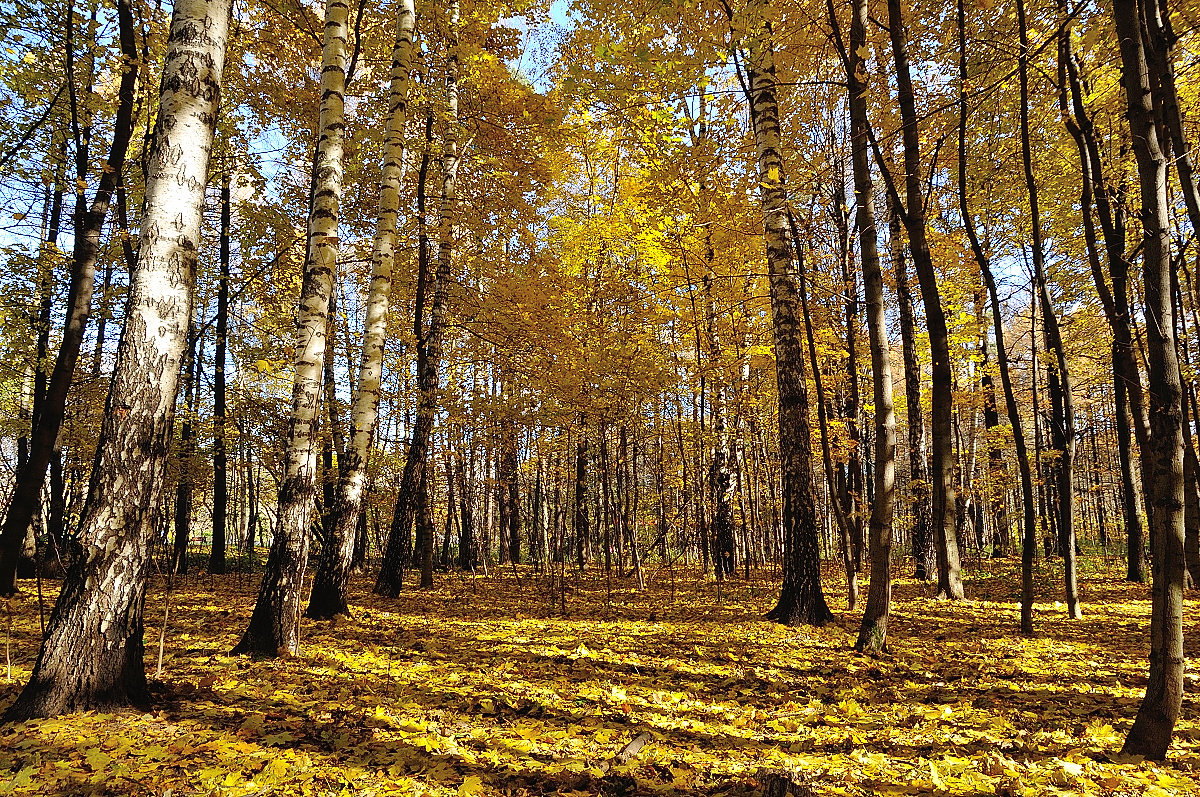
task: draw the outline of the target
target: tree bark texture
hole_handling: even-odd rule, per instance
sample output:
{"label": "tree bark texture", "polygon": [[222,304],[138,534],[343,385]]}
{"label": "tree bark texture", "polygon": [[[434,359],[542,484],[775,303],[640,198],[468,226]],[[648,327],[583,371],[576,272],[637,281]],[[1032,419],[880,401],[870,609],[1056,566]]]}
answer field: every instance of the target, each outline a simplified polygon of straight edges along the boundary
{"label": "tree bark texture", "polygon": [[294,355],[295,373],[283,476],[278,498],[275,530],[256,604],[247,628],[232,653],[268,658],[297,653],[301,594],[307,563],[318,474],[319,445],[318,432],[323,388],[330,300],[334,284],[339,247],[338,230],[343,174],[344,95],[347,62],[348,8],[347,0],[327,0],[322,55],[321,90],[313,199],[308,225],[308,243],[300,296]]}
{"label": "tree bark texture", "polygon": [[1148,688],[1122,751],[1158,760],[1165,758],[1182,702],[1185,663],[1183,647],[1184,529],[1183,442],[1181,388],[1172,314],[1166,158],[1156,125],[1152,78],[1143,41],[1143,29],[1136,0],[1114,0],[1113,7],[1122,60],[1122,77],[1142,198],[1143,268],[1149,389],[1150,447],[1153,469],[1151,482],[1145,486],[1151,511],[1153,545],[1151,638]]}
{"label": "tree bark texture", "polygon": [[372,253],[372,269],[358,374],[351,416],[350,442],[340,466],[336,497],[332,508],[327,549],[319,559],[306,616],[315,619],[328,619],[348,611],[347,590],[354,561],[354,546],[363,509],[367,461],[378,416],[388,309],[395,258],[405,144],[409,78],[414,50],[415,8],[413,0],[401,0],[397,11],[396,34],[393,50],[389,95],[389,112],[381,177],[377,221]]}
{"label": "tree bark texture", "polygon": [[144,703],[147,698],[143,648],[143,609],[151,543],[157,534],[164,470],[192,299],[206,178],[218,105],[231,5],[225,0],[178,0],[174,3],[160,94],[160,108],[147,183],[137,270],[133,275],[127,313],[81,525],[84,550],[64,581],[30,680],[4,718],[16,720]]}
{"label": "tree bark texture", "polygon": [[807,389],[804,376],[804,356],[797,287],[789,241],[787,195],[784,178],[772,30],[764,0],[753,0],[746,9],[745,29],[748,33],[747,98],[753,123],[770,290],[779,408],[779,439],[781,462],[783,545],[783,582],[778,602],[767,618],[787,625],[806,624],[821,625],[833,619],[821,587],[819,541],[813,489],[811,438]]}

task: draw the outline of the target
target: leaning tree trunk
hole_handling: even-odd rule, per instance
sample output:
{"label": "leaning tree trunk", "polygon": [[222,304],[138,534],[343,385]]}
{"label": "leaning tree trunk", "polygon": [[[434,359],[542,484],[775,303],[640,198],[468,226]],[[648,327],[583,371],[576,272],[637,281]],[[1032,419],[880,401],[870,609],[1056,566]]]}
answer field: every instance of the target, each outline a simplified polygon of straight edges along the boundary
{"label": "leaning tree trunk", "polygon": [[0,596],[16,592],[16,570],[24,538],[38,508],[47,469],[55,450],[84,333],[91,311],[95,266],[101,244],[101,236],[113,194],[122,171],[133,128],[136,84],[139,64],[135,40],[132,1],[118,0],[117,9],[122,64],[112,145],[90,208],[85,203],[82,183],[76,194],[76,227],[72,256],[66,315],[58,353],[48,385],[32,421],[28,458],[17,471],[13,492],[0,534]]}
{"label": "leaning tree trunk", "polygon": [[1074,410],[1065,350],[1058,321],[1047,284],[1040,219],[1038,187],[1033,169],[1029,124],[1029,44],[1024,0],[1017,0],[1019,44],[1020,132],[1023,166],[1030,213],[1032,260],[1042,314],[1045,347],[1055,355],[1055,362],[1048,370],[1047,388],[1052,400],[1052,417],[1051,444],[1058,457],[1052,468],[1057,496],[1058,518],[1058,549],[1064,561],[1065,593],[1068,615],[1072,620],[1082,617],[1077,588],[1074,522],[1073,461],[1075,453]]}
{"label": "leaning tree trunk", "polygon": [[295,375],[285,458],[285,470],[278,497],[276,527],[256,604],[247,628],[232,652],[268,658],[298,651],[301,592],[307,562],[318,469],[318,430],[323,387],[329,307],[339,249],[338,228],[343,170],[343,98],[346,76],[348,3],[344,0],[327,0],[321,76],[321,94],[314,191],[308,227],[308,244],[301,292],[294,353]]}
{"label": "leaning tree trunk", "polygon": [[5,714],[4,720],[22,720],[90,709],[106,709],[147,702],[142,616],[152,543],[158,534],[164,470],[192,299],[207,170],[217,112],[230,13],[228,0],[176,0],[164,63],[159,113],[147,182],[137,269],[132,278],[125,322],[81,526],[84,550],[65,578],[28,684]]}
{"label": "leaning tree trunk", "polygon": [[927,239],[924,205],[924,183],[921,174],[918,122],[907,50],[907,31],[903,18],[900,0],[888,0],[888,22],[896,71],[899,104],[903,126],[905,181],[907,207],[901,211],[920,285],[930,343],[932,372],[931,428],[933,440],[931,469],[933,526],[938,574],[938,597],[955,600],[963,598],[955,518],[956,496],[954,475],[953,426],[953,380],[947,323],[937,284],[938,276],[934,267]]}
{"label": "leaning tree trunk", "polygon": [[960,217],[967,235],[972,253],[980,269],[990,301],[998,364],[1006,408],[1017,457],[1023,512],[1021,588],[1021,632],[1027,634],[1033,634],[1033,608],[1034,596],[1033,567],[1036,544],[1036,510],[1031,465],[1009,365],[1001,306],[990,260],[979,239],[973,217],[968,206],[967,175],[967,60],[964,0],[958,0],[957,7],[960,66],[958,137],[958,196]]}
{"label": "leaning tree trunk", "polygon": [[402,580],[401,555],[418,507],[418,494],[421,472],[425,467],[437,404],[437,398],[454,243],[453,236],[457,202],[456,188],[459,163],[458,146],[459,57],[458,46],[459,4],[453,0],[448,10],[446,70],[446,127],[442,158],[442,190],[439,218],[438,260],[428,327],[422,331],[421,312],[423,298],[418,290],[415,330],[418,334],[418,381],[419,395],[416,421],[409,444],[400,492],[382,566],[374,588],[376,594],[392,597],[399,596]]}
{"label": "leaning tree trunk", "polygon": [[350,443],[339,469],[339,479],[329,527],[329,539],[318,564],[306,616],[315,619],[328,619],[348,611],[347,590],[353,565],[358,526],[363,510],[366,467],[372,438],[378,417],[388,306],[392,283],[404,158],[409,76],[412,64],[415,11],[413,0],[401,0],[398,11],[389,96],[389,119],[386,135],[376,230],[372,255],[372,269],[358,376],[351,416]]}
{"label": "leaning tree trunk", "polygon": [[1136,0],[1114,0],[1113,8],[1122,59],[1122,76],[1142,198],[1143,266],[1149,384],[1153,478],[1146,488],[1151,515],[1153,545],[1151,639],[1148,688],[1123,748],[1123,752],[1160,760],[1165,758],[1182,702],[1185,663],[1183,641],[1183,598],[1184,588],[1183,445],[1181,388],[1172,316],[1167,178],[1168,160],[1159,141],[1152,87]]}
{"label": "leaning tree trunk", "polygon": [[762,207],[771,302],[779,407],[779,440],[782,470],[783,578],[780,599],[767,618],[789,625],[806,623],[820,626],[833,619],[821,587],[818,529],[813,490],[811,438],[801,325],[797,316],[798,296],[789,241],[787,197],[781,151],[781,137],[771,25],[765,0],[752,0],[746,11],[743,30],[747,31],[749,56],[746,66],[746,93],[755,135],[757,169]]}
{"label": "leaning tree trunk", "polygon": [[[851,126],[851,152],[856,212],[873,378],[873,395],[875,408],[874,485],[869,525],[870,580],[867,601],[855,646],[858,651],[882,652],[886,649],[892,585],[890,569],[894,502],[896,428],[886,313],[874,210],[874,188],[869,164],[867,104],[866,100],[868,0],[853,0],[849,47],[840,47],[848,85],[848,102]],[[835,26],[837,21],[832,0],[828,0],[829,16]],[[840,31],[835,27],[839,46],[841,42]]]}

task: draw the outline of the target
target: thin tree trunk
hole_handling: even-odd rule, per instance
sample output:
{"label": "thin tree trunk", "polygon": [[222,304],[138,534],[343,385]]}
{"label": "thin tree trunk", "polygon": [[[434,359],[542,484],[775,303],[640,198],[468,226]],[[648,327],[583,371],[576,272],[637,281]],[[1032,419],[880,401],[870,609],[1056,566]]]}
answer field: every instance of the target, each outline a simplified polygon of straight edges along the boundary
{"label": "thin tree trunk", "polygon": [[582,572],[587,564],[587,541],[590,537],[587,509],[588,498],[587,490],[588,444],[586,433],[586,423],[582,418],[579,427],[579,436],[576,448],[575,467],[575,496],[574,529],[576,541],[577,568]]}
{"label": "thin tree trunk", "polygon": [[957,6],[960,64],[958,139],[958,193],[960,217],[989,295],[998,363],[1007,413],[1017,458],[1023,512],[1021,629],[1024,634],[1033,634],[1033,564],[1036,547],[1036,510],[1031,465],[1009,365],[1001,306],[988,255],[981,243],[968,205],[967,184],[967,150],[966,131],[967,113],[966,94],[967,60],[964,0],[958,0]]}
{"label": "thin tree trunk", "polygon": [[182,391],[185,403],[177,457],[179,473],[175,499],[173,552],[172,557],[172,572],[182,576],[188,572],[188,560],[187,551],[190,540],[190,525],[193,506],[193,473],[195,450],[195,425],[200,365],[202,357],[197,351],[201,344],[194,319],[189,323],[188,340],[183,369],[183,380]]}
{"label": "thin tree trunk", "polygon": [[[28,459],[16,474],[14,489],[0,533],[0,595],[12,595],[16,590],[16,568],[24,538],[38,508],[47,468],[51,460],[63,421],[67,399],[91,309],[95,266],[100,248],[102,232],[118,177],[123,169],[133,127],[134,98],[138,67],[131,0],[118,0],[117,7],[122,66],[112,144],[91,206],[87,206],[83,188],[87,165],[86,154],[82,157],[76,197],[75,218],[76,224],[64,326],[57,357],[43,399],[33,417]],[[74,50],[68,46],[68,61],[74,60]],[[69,20],[68,42],[72,37]]]}
{"label": "thin tree trunk", "polygon": [[203,194],[217,108],[231,5],[223,0],[175,0],[164,62],[159,116],[146,191],[139,257],[105,413],[80,535],[86,554],[78,558],[65,578],[28,684],[3,717],[8,722],[90,709],[106,710],[147,701],[142,618],[151,544],[158,533],[164,471],[186,332],[192,309],[192,291],[200,234]]}
{"label": "thin tree trunk", "polygon": [[927,463],[925,426],[921,400],[921,369],[916,348],[915,308],[908,280],[908,266],[904,256],[904,243],[902,239],[902,225],[897,204],[890,201],[890,240],[898,300],[907,412],[910,504],[912,508],[911,540],[915,566],[914,576],[919,580],[926,581],[934,577],[936,570]]}
{"label": "thin tree trunk", "polygon": [[1058,547],[1064,561],[1065,594],[1068,616],[1072,619],[1082,618],[1077,586],[1074,517],[1073,463],[1075,452],[1075,433],[1074,408],[1065,348],[1047,283],[1040,218],[1038,187],[1033,169],[1029,124],[1029,43],[1024,0],[1017,0],[1019,44],[1020,130],[1022,157],[1030,214],[1032,259],[1040,304],[1046,349],[1054,354],[1055,362],[1048,370],[1047,388],[1052,401],[1052,416],[1051,445],[1058,455],[1052,469],[1057,496]]}
{"label": "thin tree trunk", "polygon": [[[1122,506],[1127,538],[1127,581],[1145,582],[1146,539],[1141,519],[1141,492],[1135,488],[1132,437],[1137,439],[1142,483],[1149,484],[1152,469],[1148,425],[1140,372],[1135,358],[1127,287],[1130,265],[1125,252],[1126,243],[1125,222],[1120,216],[1120,207],[1112,208],[1094,127],[1084,105],[1078,64],[1071,51],[1069,37],[1064,36],[1063,54],[1071,101],[1071,116],[1067,117],[1067,126],[1080,149],[1081,169],[1084,183],[1085,237],[1091,234],[1089,196],[1094,203],[1103,235],[1112,286],[1110,291],[1098,266],[1092,258],[1092,270],[1098,293],[1113,333],[1113,361],[1116,421],[1123,496]],[[1153,507],[1146,505],[1148,521]]]}
{"label": "thin tree trunk", "polygon": [[896,428],[886,313],[874,210],[874,188],[869,163],[866,96],[868,0],[852,0],[849,48],[844,48],[832,0],[828,0],[828,9],[847,79],[851,132],[851,151],[857,227],[859,238],[873,379],[874,419],[874,487],[869,525],[870,580],[867,601],[855,646],[858,651],[881,652],[887,649],[887,632],[892,587],[890,568],[894,506]]}
{"label": "thin tree trunk", "polygon": [[222,178],[220,220],[220,268],[216,325],[216,346],[214,363],[213,474],[212,542],[208,568],[210,573],[221,574],[226,572],[226,548],[228,505],[228,462],[226,436],[227,415],[226,396],[226,357],[228,330],[230,265],[231,204],[231,175],[228,164]]}
{"label": "thin tree trunk", "polygon": [[256,604],[247,628],[233,652],[267,659],[298,652],[301,592],[307,565],[318,472],[318,430],[323,389],[330,299],[334,286],[339,248],[338,230],[343,172],[344,93],[347,61],[348,7],[346,0],[328,0],[325,10],[318,139],[312,209],[308,223],[308,245],[300,297],[294,357],[295,377],[285,456],[285,470],[279,493],[275,530]]}
{"label": "thin tree trunk", "polygon": [[[394,267],[405,147],[404,134],[407,118],[408,88],[414,47],[415,9],[413,0],[401,0],[397,14],[395,43],[393,47],[389,99],[389,115],[381,177],[376,229],[372,254],[372,268],[358,373],[351,416],[350,440],[339,470],[337,491],[328,528],[327,550],[318,563],[306,616],[315,619],[328,619],[348,611],[347,592],[354,559],[356,534],[363,512],[367,463],[378,416],[388,309]],[[453,515],[455,503],[451,501],[449,512]]]}
{"label": "thin tree trunk", "polygon": [[933,442],[931,476],[932,486],[932,514],[938,574],[938,597],[954,600],[963,599],[954,511],[956,505],[953,441],[953,380],[947,324],[937,285],[938,276],[934,267],[927,239],[924,203],[924,182],[921,175],[919,133],[907,48],[907,29],[903,19],[900,0],[888,0],[888,23],[896,69],[899,105],[903,126],[904,157],[907,207],[900,210],[907,231],[924,305],[932,359],[932,388],[931,421]]}
{"label": "thin tree trunk", "polygon": [[[422,331],[421,309],[423,305],[422,285],[418,285],[414,331],[418,332],[418,380],[419,396],[416,420],[407,454],[401,489],[382,567],[374,589],[377,595],[398,597],[402,582],[401,553],[404,541],[408,536],[416,506],[416,490],[411,488],[420,483],[420,471],[425,467],[437,403],[437,393],[445,332],[445,320],[454,245],[453,234],[457,202],[456,185],[459,162],[458,147],[459,56],[458,47],[459,6],[456,0],[448,8],[448,26],[446,64],[446,127],[442,158],[442,187],[439,220],[438,259],[428,327]],[[423,205],[418,215],[424,218]]]}

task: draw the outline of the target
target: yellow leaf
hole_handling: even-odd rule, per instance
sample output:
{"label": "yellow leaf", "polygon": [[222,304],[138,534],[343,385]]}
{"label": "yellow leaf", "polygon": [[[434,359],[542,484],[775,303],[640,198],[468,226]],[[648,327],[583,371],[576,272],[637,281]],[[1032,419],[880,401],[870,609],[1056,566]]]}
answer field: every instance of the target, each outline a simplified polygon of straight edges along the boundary
{"label": "yellow leaf", "polygon": [[85,755],[88,766],[94,771],[98,771],[107,767],[112,762],[113,758],[99,748],[90,748],[85,751]]}
{"label": "yellow leaf", "polygon": [[482,794],[484,790],[484,785],[481,778],[477,776],[468,776],[463,781],[456,793],[461,796]]}

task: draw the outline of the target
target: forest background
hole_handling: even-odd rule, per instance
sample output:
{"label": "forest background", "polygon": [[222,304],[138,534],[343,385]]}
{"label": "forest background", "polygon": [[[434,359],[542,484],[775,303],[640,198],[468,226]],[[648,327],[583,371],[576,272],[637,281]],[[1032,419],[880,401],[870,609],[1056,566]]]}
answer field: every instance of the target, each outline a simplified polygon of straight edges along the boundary
{"label": "forest background", "polygon": [[[500,608],[539,595],[548,615],[659,620],[642,602],[670,581],[666,618],[683,590],[704,621],[827,625],[831,588],[861,622],[854,648],[872,655],[901,649],[888,633],[894,575],[902,572],[948,603],[922,604],[921,588],[896,581],[898,612],[953,617],[975,575],[989,625],[1019,596],[1015,633],[1085,617],[1079,578],[1113,600],[1101,617],[1150,617],[1151,668],[1144,703],[1120,753],[1079,758],[1086,734],[1112,742],[1121,723],[1077,729],[1052,761],[980,758],[957,768],[1021,790],[1019,766],[1057,787],[1121,790],[1162,771],[1138,762],[1165,758],[1184,696],[1184,586],[1200,582],[1200,483],[1195,441],[1200,205],[1190,160],[1194,9],[1147,2],[998,4],[642,3],[617,13],[603,5],[244,4],[118,0],[115,4],[5,5],[3,136],[3,444],[11,494],[0,538],[0,587],[40,597],[8,606],[9,644],[25,645],[27,683],[5,717],[14,721],[148,703],[155,689],[143,662],[148,584],[214,606],[245,592],[232,575],[202,587],[193,574],[263,573],[231,651],[260,660],[302,655],[306,622],[346,616],[363,572],[386,611],[437,606],[445,590],[487,590]],[[640,789],[643,781],[611,778],[643,749],[634,742],[611,759],[580,755],[586,777],[562,788]],[[830,637],[786,637],[757,626],[768,645],[839,645]],[[792,788],[874,788],[809,783],[790,760]],[[950,789],[932,757],[919,782]],[[1049,616],[1036,605],[1060,582],[1062,601]],[[583,640],[562,655],[565,663],[594,658]],[[17,753],[13,772],[48,772]],[[911,772],[891,784],[922,789]]]}

